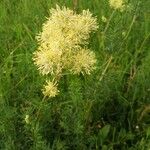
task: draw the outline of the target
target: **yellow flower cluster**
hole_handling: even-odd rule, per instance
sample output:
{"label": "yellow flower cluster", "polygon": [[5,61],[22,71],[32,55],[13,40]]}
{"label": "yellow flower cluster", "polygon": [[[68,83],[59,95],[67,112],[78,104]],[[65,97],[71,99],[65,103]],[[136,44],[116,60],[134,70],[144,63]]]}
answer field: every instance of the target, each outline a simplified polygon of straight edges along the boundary
{"label": "yellow flower cluster", "polygon": [[33,58],[34,62],[38,67],[38,68],[42,75],[46,75],[50,73],[53,74],[61,71],[61,67],[60,63],[61,65],[60,59],[61,61],[61,55],[60,51],[50,50],[46,49],[48,48],[46,47],[42,49],[40,46],[39,50],[34,53],[34,57]]}
{"label": "yellow flower cluster", "polygon": [[122,0],[109,0],[109,4],[111,8],[112,6],[112,8],[117,10],[117,9],[121,11],[123,10],[125,5],[124,6],[124,1]]}
{"label": "yellow flower cluster", "polygon": [[94,52],[93,52],[88,49],[81,49],[81,50],[77,52],[77,53],[73,58],[72,67],[71,69],[74,74],[78,74],[80,73],[85,74],[83,73],[90,74],[91,72],[91,70],[95,69],[95,65],[96,61]]}
{"label": "yellow flower cluster", "polygon": [[[90,74],[95,67],[96,60],[94,52],[93,52],[86,48],[87,42],[90,36],[90,34],[98,29],[97,18],[93,17],[89,10],[83,10],[81,14],[77,14],[72,10],[68,9],[70,8],[56,6],[56,8],[50,10],[50,16],[43,25],[42,30],[37,36],[38,48],[33,57],[34,63],[38,68],[38,69],[42,75],[51,75],[53,78],[55,80],[65,72],[63,71],[68,71],[73,74],[80,74],[78,73],[86,74]],[[45,91],[43,91],[43,94],[50,97],[54,97],[58,92],[56,88],[55,89],[56,85],[49,81],[45,87]]]}
{"label": "yellow flower cluster", "polygon": [[43,93],[44,95],[50,97],[55,97],[59,92],[59,90],[57,88],[57,84],[50,81],[45,81],[48,83],[44,86]]}

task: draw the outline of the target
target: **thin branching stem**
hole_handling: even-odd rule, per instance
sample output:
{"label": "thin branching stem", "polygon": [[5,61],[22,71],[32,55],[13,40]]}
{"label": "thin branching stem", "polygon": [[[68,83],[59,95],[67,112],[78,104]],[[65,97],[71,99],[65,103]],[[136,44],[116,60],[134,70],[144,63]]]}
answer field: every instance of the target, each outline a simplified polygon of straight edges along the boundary
{"label": "thin branching stem", "polygon": [[109,27],[111,21],[116,11],[117,10],[113,10],[112,14],[111,15],[108,20],[108,21],[104,30],[103,34],[104,36],[107,31]]}
{"label": "thin branching stem", "polygon": [[107,64],[101,75],[99,79],[99,81],[103,81],[102,80],[109,66],[112,61],[113,58],[112,55],[109,59]]}

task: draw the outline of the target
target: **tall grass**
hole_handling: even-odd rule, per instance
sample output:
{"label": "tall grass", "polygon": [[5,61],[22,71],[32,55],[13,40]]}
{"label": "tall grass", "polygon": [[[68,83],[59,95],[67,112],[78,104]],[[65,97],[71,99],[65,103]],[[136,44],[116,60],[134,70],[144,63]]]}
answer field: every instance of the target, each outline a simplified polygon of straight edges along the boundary
{"label": "tall grass", "polygon": [[[115,11],[109,7],[108,1],[104,0],[82,0],[75,2],[67,0],[5,0],[1,0],[0,3],[0,149],[5,150],[24,150],[28,149],[39,150],[46,150],[50,149],[57,150],[73,149],[78,150],[90,149],[115,150],[148,150],[150,147],[150,118],[149,114],[150,110],[150,50],[149,46],[150,38],[150,21],[149,10],[150,4],[149,0],[137,1],[139,0],[132,0],[128,1],[131,7],[123,12]],[[61,91],[59,96],[55,98],[42,101],[43,97],[41,90],[43,79],[39,74],[35,66],[33,65],[32,56],[37,47],[37,43],[34,36],[41,30],[42,24],[45,21],[51,7],[55,7],[56,4],[67,6],[79,12],[84,9],[89,9],[93,14],[97,16],[100,26],[98,32],[91,37],[90,42],[90,47],[94,50],[97,55],[98,62],[97,69],[91,76],[65,76],[62,80],[60,86]],[[106,23],[101,20],[104,15],[108,20]],[[24,120],[27,114],[29,116],[28,123]]]}

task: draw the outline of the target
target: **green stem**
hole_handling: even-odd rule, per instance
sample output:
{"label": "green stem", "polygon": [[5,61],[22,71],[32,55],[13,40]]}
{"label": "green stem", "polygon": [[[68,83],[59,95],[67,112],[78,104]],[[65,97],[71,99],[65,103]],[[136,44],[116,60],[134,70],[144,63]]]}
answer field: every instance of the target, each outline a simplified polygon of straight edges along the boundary
{"label": "green stem", "polygon": [[103,34],[104,36],[109,27],[111,21],[116,11],[117,10],[114,10],[109,18],[105,28]]}

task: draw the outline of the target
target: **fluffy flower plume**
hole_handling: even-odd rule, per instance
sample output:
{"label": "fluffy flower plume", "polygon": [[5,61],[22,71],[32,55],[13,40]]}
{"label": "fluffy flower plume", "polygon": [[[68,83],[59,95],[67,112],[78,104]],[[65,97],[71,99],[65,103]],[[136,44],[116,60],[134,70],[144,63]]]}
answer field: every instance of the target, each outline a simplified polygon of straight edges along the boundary
{"label": "fluffy flower plume", "polygon": [[78,73],[86,74],[90,74],[93,69],[95,69],[95,66],[96,60],[94,52],[93,52],[88,49],[80,49],[82,50],[78,51],[76,55],[75,55],[73,59],[73,63],[72,63],[73,65],[71,69],[74,75],[75,74],[80,74]]}
{"label": "fluffy flower plume", "polygon": [[57,88],[57,84],[50,81],[46,81],[47,83],[48,84],[44,85],[43,93],[45,96],[52,97],[56,97],[54,96],[58,95],[59,91]]}
{"label": "fluffy flower plume", "polygon": [[42,75],[46,75],[50,73],[51,74],[56,74],[60,72],[61,72],[61,53],[60,51],[56,51],[52,50],[51,51],[47,49],[47,46],[44,50],[44,47],[43,49],[41,48],[37,51],[34,53],[33,61],[34,59],[35,64],[37,65],[39,70]]}
{"label": "fluffy flower plume", "polygon": [[88,11],[90,10],[85,11],[85,10],[80,14],[76,14],[74,11],[69,9],[70,8],[63,7],[62,9],[58,6],[57,5],[56,9],[51,9],[50,12],[51,15],[43,25],[42,31],[37,37],[39,44],[43,43],[48,44],[50,49],[55,49],[64,50],[67,48],[71,48],[75,47],[75,45],[83,44],[84,41],[89,38],[89,34],[94,31],[98,28],[96,21],[97,21],[96,18],[92,17],[92,14]]}
{"label": "fluffy flower plume", "polygon": [[110,7],[112,7],[114,9],[118,9],[122,11],[123,10],[125,5],[124,6],[124,1],[122,0],[109,0]]}
{"label": "fluffy flower plume", "polygon": [[[86,74],[90,74],[93,69],[95,68],[95,64],[96,60],[94,52],[90,51],[90,50],[85,48],[88,43],[89,38],[91,33],[95,32],[98,28],[97,19],[93,17],[89,10],[83,10],[81,14],[77,14],[72,10],[68,9],[70,8],[56,6],[56,9],[50,9],[50,17],[48,17],[46,21],[43,25],[42,30],[36,37],[38,44],[38,48],[33,57],[34,64],[38,67],[39,72],[43,75],[51,75],[52,78],[56,80],[65,71],[75,74],[80,74],[78,73]],[[53,93],[58,93],[55,87],[51,82],[46,82],[49,83],[45,87],[43,94],[50,97],[53,97],[58,94],[51,94]],[[54,92],[50,92],[51,89]]]}

